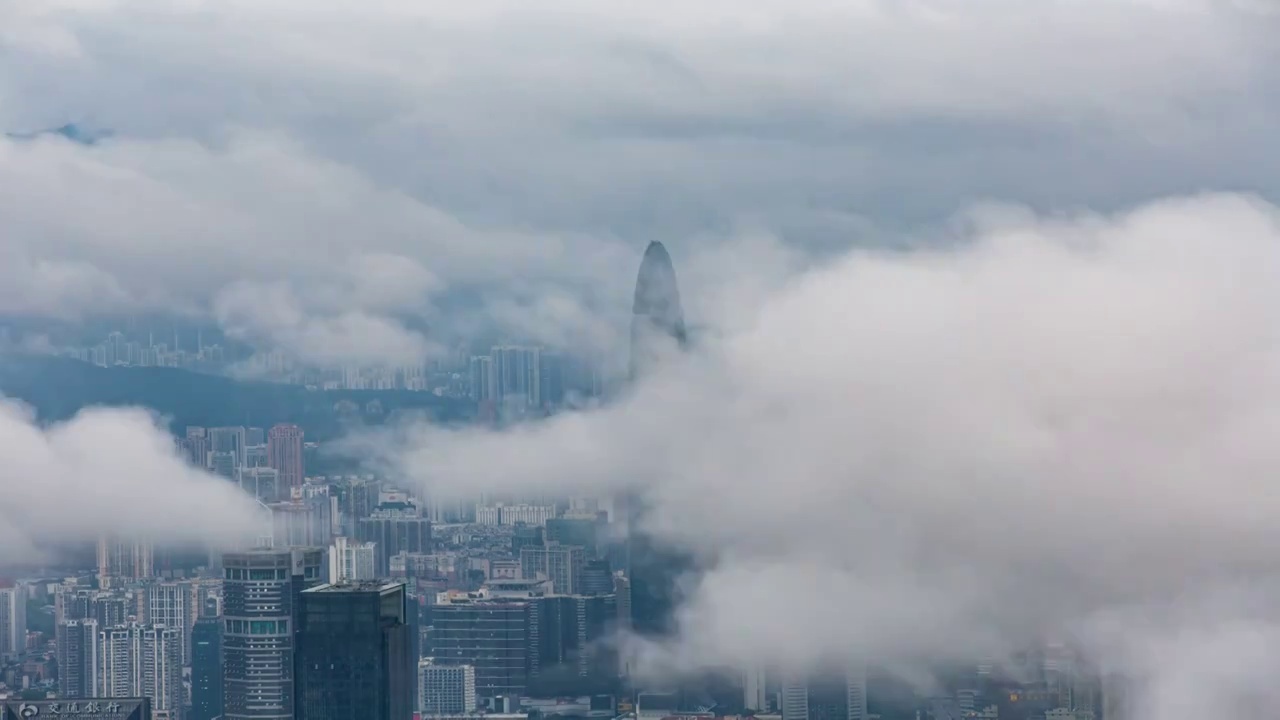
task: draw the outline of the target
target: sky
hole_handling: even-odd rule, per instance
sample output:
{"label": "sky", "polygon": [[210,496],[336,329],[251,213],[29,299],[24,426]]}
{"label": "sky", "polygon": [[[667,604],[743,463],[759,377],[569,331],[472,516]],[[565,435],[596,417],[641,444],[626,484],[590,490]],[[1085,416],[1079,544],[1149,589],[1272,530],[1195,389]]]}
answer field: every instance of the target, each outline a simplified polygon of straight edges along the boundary
{"label": "sky", "polygon": [[[1276,670],[1274,614],[1258,598],[1274,578],[1274,450],[1279,177],[1273,128],[1280,119],[1280,14],[1273,3],[1249,0],[796,0],[674,2],[350,0],[54,0],[0,5],[0,314],[64,320],[160,311],[209,322],[261,350],[281,349],[315,363],[409,363],[485,332],[599,353],[624,354],[631,286],[645,244],[660,239],[672,252],[690,325],[714,329],[704,347],[611,406],[500,434],[419,429],[393,458],[423,487],[563,487],[591,492],[639,486],[655,505],[653,532],[702,558],[677,640],[639,648],[649,666],[709,667],[766,648],[801,666],[853,648],[904,659],[1004,648],[1045,633],[1070,634],[1149,675],[1151,720],[1173,708],[1218,716],[1269,697],[1253,673]],[[33,437],[64,468],[58,433],[106,431],[88,416],[43,434],[14,412],[15,437]],[[70,123],[109,134],[91,144],[33,132]],[[151,427],[134,413],[129,437],[147,444]]]}
{"label": "sky", "polygon": [[[0,130],[19,136],[69,124],[110,135],[89,146],[58,136],[0,140],[0,209],[7,225],[0,313],[68,318],[160,310],[215,322],[239,340],[317,362],[406,363],[487,331],[598,352],[611,352],[624,336],[629,278],[647,241],[663,240],[681,267],[716,266],[762,236],[811,260],[856,246],[894,245],[926,237],[977,202],[1026,204],[1042,211],[1119,210],[1153,199],[1208,190],[1277,193],[1266,151],[1277,116],[1275,17],[1268,4],[1209,0],[898,0],[726,2],[591,3],[583,0],[444,2],[55,0],[0,6]],[[705,279],[688,292],[695,310],[703,288],[724,284]]]}

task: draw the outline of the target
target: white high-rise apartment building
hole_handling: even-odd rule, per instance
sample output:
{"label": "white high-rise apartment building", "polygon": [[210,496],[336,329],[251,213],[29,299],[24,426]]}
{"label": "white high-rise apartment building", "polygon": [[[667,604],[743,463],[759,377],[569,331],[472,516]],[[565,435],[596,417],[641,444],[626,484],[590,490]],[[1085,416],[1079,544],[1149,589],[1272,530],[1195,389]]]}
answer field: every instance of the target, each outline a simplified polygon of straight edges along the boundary
{"label": "white high-rise apartment building", "polygon": [[544,526],[548,520],[556,517],[556,509],[554,505],[532,505],[521,504],[500,506],[501,515],[500,520],[502,525],[514,525],[520,523],[537,526]]}
{"label": "white high-rise apartment building", "polygon": [[178,632],[183,665],[190,665],[190,636],[196,616],[191,611],[193,592],[192,584],[188,582],[164,582],[151,585],[146,588],[147,623],[155,625],[163,625]]}
{"label": "white high-rise apartment building", "polygon": [[99,653],[97,691],[104,697],[137,697],[135,690],[137,683],[137,648],[135,648],[135,628],[127,626],[122,626],[100,630],[98,646]]}
{"label": "white high-rise apartment building", "polygon": [[462,715],[476,712],[478,705],[475,682],[475,668],[470,665],[437,665],[432,658],[422,658],[418,665],[419,697],[419,711],[424,715]]}
{"label": "white high-rise apartment building", "polygon": [[62,698],[91,698],[100,696],[98,689],[99,674],[98,663],[100,659],[99,640],[100,633],[97,622],[92,619],[73,619],[59,622],[56,628],[56,660],[59,677],[59,691]]}
{"label": "white high-rise apartment building", "polygon": [[329,577],[331,583],[355,580],[372,580],[377,578],[375,567],[375,542],[354,542],[346,537],[337,537],[330,548],[329,559]]}
{"label": "white high-rise apartment building", "polygon": [[8,583],[7,587],[0,586],[0,659],[15,659],[26,650],[26,586],[19,583]]}
{"label": "white high-rise apartment building", "polygon": [[147,697],[151,699],[154,717],[180,720],[183,701],[181,633],[177,629],[156,625],[134,625],[103,629],[99,634],[98,691],[101,697]]}

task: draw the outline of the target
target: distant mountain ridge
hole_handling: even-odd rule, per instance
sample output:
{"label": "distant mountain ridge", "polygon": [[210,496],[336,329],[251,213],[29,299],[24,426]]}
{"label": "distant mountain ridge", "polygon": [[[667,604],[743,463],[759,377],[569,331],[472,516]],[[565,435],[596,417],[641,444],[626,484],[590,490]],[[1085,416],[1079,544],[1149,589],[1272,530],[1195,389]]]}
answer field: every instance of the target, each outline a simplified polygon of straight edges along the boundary
{"label": "distant mountain ridge", "polygon": [[208,426],[239,425],[266,427],[283,422],[302,425],[309,440],[324,441],[338,436],[354,424],[379,424],[410,413],[423,413],[437,421],[451,423],[474,418],[474,405],[468,401],[439,397],[431,393],[406,391],[309,390],[301,386],[240,380],[170,368],[117,367],[105,368],[76,360],[39,355],[7,354],[0,356],[0,393],[32,405],[41,423],[67,420],[84,408],[96,406],[137,406],[149,408],[170,420],[172,430],[179,435],[187,425]]}

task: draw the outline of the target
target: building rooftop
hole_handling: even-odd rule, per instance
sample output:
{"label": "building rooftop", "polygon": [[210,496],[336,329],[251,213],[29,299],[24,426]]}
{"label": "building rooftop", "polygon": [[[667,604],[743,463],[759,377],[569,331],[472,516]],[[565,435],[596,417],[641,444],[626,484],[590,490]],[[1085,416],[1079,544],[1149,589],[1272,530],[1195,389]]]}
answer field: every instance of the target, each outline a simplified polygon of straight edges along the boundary
{"label": "building rooftop", "polygon": [[302,591],[306,593],[330,593],[353,592],[374,592],[385,593],[406,587],[404,583],[379,580],[345,580],[335,583],[327,583]]}

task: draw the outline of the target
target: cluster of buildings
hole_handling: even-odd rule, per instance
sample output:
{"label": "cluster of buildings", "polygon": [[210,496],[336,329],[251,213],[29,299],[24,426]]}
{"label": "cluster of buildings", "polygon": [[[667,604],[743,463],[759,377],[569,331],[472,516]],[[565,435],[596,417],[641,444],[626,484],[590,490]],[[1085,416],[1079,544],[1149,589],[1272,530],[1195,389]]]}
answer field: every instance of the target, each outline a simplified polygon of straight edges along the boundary
{"label": "cluster of buildings", "polygon": [[169,367],[205,371],[221,370],[228,363],[228,356],[225,348],[217,344],[205,345],[198,335],[195,348],[185,349],[181,347],[178,335],[175,331],[172,345],[162,341],[157,342],[153,334],[148,334],[146,342],[127,336],[122,331],[112,331],[103,341],[93,345],[64,348],[58,354],[102,367],[130,366],[139,367]]}
{"label": "cluster of buildings", "polygon": [[558,406],[569,396],[598,397],[602,391],[602,376],[596,362],[535,346],[493,345],[487,354],[474,354],[464,344],[446,357],[424,358],[422,363],[400,366],[347,366],[320,367],[302,362],[278,349],[241,356],[219,344],[205,344],[198,331],[192,347],[183,348],[176,332],[171,342],[157,341],[153,333],[141,337],[114,330],[101,342],[92,345],[61,348],[55,354],[103,367],[169,367],[216,374],[234,374],[324,390],[398,390],[433,393],[454,398],[467,398],[512,412]]}
{"label": "cluster of buildings", "polygon": [[[638,499],[536,496],[420,497],[376,476],[308,477],[304,431],[293,424],[270,427],[190,427],[176,443],[188,461],[232,482],[263,505],[262,537],[242,547],[205,549],[185,556],[134,537],[102,537],[95,568],[62,579],[0,583],[0,718],[62,717],[71,720],[509,720],[546,717],[645,720],[705,720],[751,716],[770,720],[1132,720],[1124,684],[1108,684],[1064,647],[1050,646],[1016,669],[978,663],[931,696],[894,696],[871,714],[878,680],[869,658],[850,659],[819,674],[792,675],[771,666],[768,658],[741,658],[742,671],[651,687],[636,683],[618,640],[632,634],[659,634],[671,629],[676,576],[688,560],[645,542]],[[502,345],[483,356],[460,358],[466,380],[452,388],[498,415],[546,407],[569,392],[564,360],[535,347]],[[688,342],[673,268],[664,247],[655,242],[646,252],[636,287],[631,373],[637,377]],[[93,363],[166,364],[174,351],[153,344],[142,350],[115,336],[91,353]],[[51,614],[52,631],[32,631],[27,612],[33,606]]]}
{"label": "cluster of buildings", "polygon": [[[0,656],[14,664],[7,687],[33,699],[79,704],[146,699],[152,720],[274,719],[460,717],[526,711],[531,699],[578,697],[600,717],[614,716],[622,674],[613,640],[628,622],[627,581],[609,565],[605,513],[577,511],[560,502],[536,523],[478,525],[474,515],[495,503],[431,508],[415,497],[370,477],[318,478],[305,478],[292,497],[326,502],[267,502],[271,519],[255,547],[224,549],[161,569],[154,546],[137,538],[103,537],[97,545],[97,566],[83,574],[52,581],[9,583],[0,591]],[[33,600],[52,605],[53,636],[29,631],[25,611]],[[268,435],[294,451],[302,435],[274,427]],[[279,452],[279,473],[287,477],[296,452]]]}

